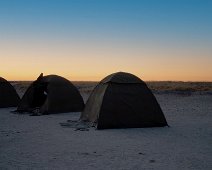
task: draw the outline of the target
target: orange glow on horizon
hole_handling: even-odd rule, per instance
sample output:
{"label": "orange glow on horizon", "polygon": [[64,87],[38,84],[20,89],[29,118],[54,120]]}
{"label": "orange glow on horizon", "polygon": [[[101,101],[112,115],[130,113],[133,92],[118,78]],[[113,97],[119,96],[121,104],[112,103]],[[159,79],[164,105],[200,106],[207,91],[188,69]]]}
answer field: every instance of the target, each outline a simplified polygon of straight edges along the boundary
{"label": "orange glow on horizon", "polygon": [[137,76],[146,81],[150,80],[155,81],[212,81],[212,66],[211,68],[212,59],[211,51],[203,49],[194,50],[196,48],[186,49],[169,48],[164,46],[158,47],[152,43],[152,46],[146,46],[143,44],[137,44],[132,47],[126,47],[126,44],[120,44],[114,47],[111,45],[106,47],[101,44],[91,44],[86,46],[85,44],[72,44],[68,43],[56,44],[48,44],[38,43],[20,44],[16,42],[0,43],[0,57],[1,61],[0,76],[8,80],[27,81],[35,80],[42,71],[45,75],[52,74],[56,74],[64,77],[72,81],[99,81],[109,74],[120,71],[129,72]]}

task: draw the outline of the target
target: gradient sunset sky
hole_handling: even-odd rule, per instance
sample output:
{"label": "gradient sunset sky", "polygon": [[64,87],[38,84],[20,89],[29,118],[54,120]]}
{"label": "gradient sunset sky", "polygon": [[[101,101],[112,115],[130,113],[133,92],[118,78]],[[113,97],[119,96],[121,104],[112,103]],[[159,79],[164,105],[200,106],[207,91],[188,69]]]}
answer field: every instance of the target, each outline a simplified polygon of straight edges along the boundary
{"label": "gradient sunset sky", "polygon": [[109,74],[119,71],[131,72],[144,80],[169,80],[192,81],[212,81],[212,0],[0,0],[0,76],[10,80],[34,80],[42,71],[45,75],[50,74],[55,74],[63,76],[71,80],[100,80]]}

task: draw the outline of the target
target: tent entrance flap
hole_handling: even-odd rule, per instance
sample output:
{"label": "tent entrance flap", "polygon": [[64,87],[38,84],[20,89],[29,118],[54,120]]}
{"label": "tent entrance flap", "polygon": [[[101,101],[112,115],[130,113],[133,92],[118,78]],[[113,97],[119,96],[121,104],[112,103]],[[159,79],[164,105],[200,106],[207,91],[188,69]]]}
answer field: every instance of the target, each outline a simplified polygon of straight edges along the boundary
{"label": "tent entrance flap", "polygon": [[42,84],[44,83],[37,85],[34,87],[34,90],[32,102],[30,107],[33,108],[37,107],[41,107],[45,102],[47,98],[47,84]]}

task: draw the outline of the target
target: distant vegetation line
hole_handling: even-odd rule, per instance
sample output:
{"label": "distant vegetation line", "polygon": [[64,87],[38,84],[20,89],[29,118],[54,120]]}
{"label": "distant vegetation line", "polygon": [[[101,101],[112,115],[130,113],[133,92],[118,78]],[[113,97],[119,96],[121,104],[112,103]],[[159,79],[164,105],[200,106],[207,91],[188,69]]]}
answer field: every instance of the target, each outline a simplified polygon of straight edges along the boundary
{"label": "distant vegetation line", "polygon": [[[188,94],[192,92],[206,92],[210,94],[212,94],[212,82],[190,82],[172,81],[147,81],[147,86],[155,93],[168,93],[170,92]],[[81,93],[91,93],[91,92],[98,83],[97,81],[72,81],[73,84],[79,89]],[[10,81],[13,86],[15,87],[19,94],[23,94],[32,82],[33,81]]]}

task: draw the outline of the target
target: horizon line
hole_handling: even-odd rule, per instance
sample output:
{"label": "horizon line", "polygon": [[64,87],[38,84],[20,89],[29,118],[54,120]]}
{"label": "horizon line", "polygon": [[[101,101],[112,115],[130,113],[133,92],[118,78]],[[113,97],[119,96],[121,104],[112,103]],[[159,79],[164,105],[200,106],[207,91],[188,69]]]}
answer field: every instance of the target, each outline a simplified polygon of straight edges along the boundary
{"label": "horizon line", "polygon": [[[148,82],[183,82],[187,83],[191,82],[192,84],[192,82],[199,83],[212,83],[212,81],[202,80],[204,81],[193,80],[195,81],[187,80],[188,81],[184,80],[145,80],[145,81],[143,80],[141,81]],[[99,80],[74,80],[66,79],[72,82],[99,82],[102,80],[97,81]],[[8,80],[6,81],[13,82],[33,82],[37,79],[33,80]]]}

